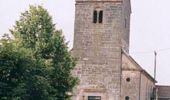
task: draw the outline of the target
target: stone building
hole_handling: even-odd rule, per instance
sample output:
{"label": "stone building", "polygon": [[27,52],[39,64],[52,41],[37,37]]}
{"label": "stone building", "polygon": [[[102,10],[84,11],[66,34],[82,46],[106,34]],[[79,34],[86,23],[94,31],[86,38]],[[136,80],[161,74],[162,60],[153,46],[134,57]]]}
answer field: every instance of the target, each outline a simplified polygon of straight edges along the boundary
{"label": "stone building", "polygon": [[157,92],[158,100],[170,100],[170,86],[162,86],[158,85],[157,88],[158,94]]}
{"label": "stone building", "polygon": [[72,52],[73,56],[78,57],[78,62],[76,67],[74,71],[74,75],[78,77],[80,80],[79,84],[76,88],[74,92],[73,100],[149,100],[153,99],[154,95],[155,85],[156,81],[129,55],[129,47],[130,27],[130,23],[131,5],[130,0],[76,0],[75,21],[75,26],[74,43]]}

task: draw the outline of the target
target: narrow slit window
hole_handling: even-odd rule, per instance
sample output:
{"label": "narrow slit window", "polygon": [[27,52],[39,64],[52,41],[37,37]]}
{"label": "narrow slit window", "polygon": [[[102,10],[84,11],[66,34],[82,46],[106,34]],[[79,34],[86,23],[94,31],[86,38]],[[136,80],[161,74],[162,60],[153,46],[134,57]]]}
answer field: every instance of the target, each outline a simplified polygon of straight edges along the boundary
{"label": "narrow slit window", "polygon": [[97,23],[97,12],[96,9],[93,13],[93,23]]}
{"label": "narrow slit window", "polygon": [[102,23],[103,21],[103,11],[100,11],[99,14],[99,23]]}
{"label": "narrow slit window", "polygon": [[127,20],[125,18],[125,29],[127,26]]}

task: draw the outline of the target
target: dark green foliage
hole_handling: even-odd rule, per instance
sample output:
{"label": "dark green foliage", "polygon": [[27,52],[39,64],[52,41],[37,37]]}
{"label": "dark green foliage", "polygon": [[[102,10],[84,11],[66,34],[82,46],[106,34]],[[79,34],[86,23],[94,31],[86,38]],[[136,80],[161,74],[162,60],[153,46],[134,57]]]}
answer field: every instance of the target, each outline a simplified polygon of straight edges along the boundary
{"label": "dark green foliage", "polygon": [[70,100],[71,96],[67,95],[68,92],[72,92],[73,89],[77,83],[77,79],[72,76],[71,72],[75,65],[75,59],[71,56],[69,52],[63,36],[62,37],[62,32],[55,29],[55,25],[52,22],[52,18],[44,8],[40,6],[36,7],[34,6],[30,6],[30,9],[22,14],[19,21],[16,21],[16,25],[15,25],[13,30],[10,30],[16,39],[12,41],[11,40],[3,42],[2,46],[0,49],[0,100]]}
{"label": "dark green foliage", "polygon": [[4,43],[2,48],[0,50],[0,100],[49,100],[45,97],[48,97],[49,93],[50,85],[48,81],[48,77],[46,77],[46,70],[44,62],[39,60],[35,59],[31,50],[19,47],[19,48],[13,43]]}
{"label": "dark green foliage", "polygon": [[71,58],[71,56],[68,52],[66,48],[67,48],[65,43],[64,42],[64,38],[60,36],[62,35],[59,33],[58,33],[54,36],[53,41],[54,46],[53,49],[54,49],[53,52],[54,53],[52,59],[53,59],[52,62],[52,66],[55,68],[52,70],[52,74],[51,77],[53,89],[57,92],[57,93],[58,94],[54,93],[56,97],[60,100],[66,100],[70,97],[66,93],[72,91],[73,87],[77,84],[77,79],[74,78],[71,74],[71,72],[75,65],[75,62],[73,58]]}

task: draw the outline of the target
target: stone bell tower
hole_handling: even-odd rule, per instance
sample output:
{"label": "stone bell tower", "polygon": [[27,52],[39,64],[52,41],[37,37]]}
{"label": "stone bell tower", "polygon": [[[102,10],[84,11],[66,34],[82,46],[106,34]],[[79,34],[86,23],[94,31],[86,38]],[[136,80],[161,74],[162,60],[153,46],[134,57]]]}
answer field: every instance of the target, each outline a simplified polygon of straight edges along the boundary
{"label": "stone bell tower", "polygon": [[75,27],[74,42],[72,54],[79,59],[76,67],[74,73],[80,80],[79,84],[74,91],[74,95],[73,100],[120,100],[121,94],[121,64],[122,66],[121,59],[122,55],[121,51],[123,50],[128,53],[129,51],[129,43],[130,17],[131,9],[130,4],[130,0],[76,0],[75,21]]}

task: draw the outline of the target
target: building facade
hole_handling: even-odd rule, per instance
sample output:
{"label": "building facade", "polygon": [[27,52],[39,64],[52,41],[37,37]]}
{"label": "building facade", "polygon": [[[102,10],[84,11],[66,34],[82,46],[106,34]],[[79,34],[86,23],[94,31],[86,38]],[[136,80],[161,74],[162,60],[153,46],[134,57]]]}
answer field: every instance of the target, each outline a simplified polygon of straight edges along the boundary
{"label": "building facade", "polygon": [[75,21],[74,43],[72,53],[74,57],[78,58],[78,62],[76,67],[74,71],[74,75],[80,79],[79,85],[75,89],[74,93],[73,100],[150,100],[154,99],[154,91],[156,81],[129,55],[130,19],[131,9],[131,5],[130,0],[76,0]]}
{"label": "building facade", "polygon": [[158,100],[170,100],[170,86],[160,85],[158,85],[157,88],[157,94]]}

